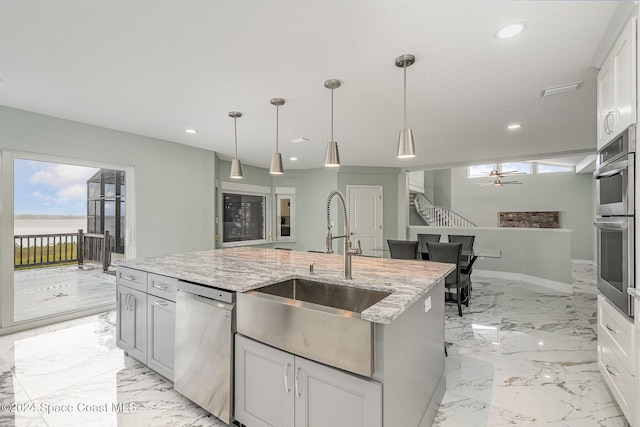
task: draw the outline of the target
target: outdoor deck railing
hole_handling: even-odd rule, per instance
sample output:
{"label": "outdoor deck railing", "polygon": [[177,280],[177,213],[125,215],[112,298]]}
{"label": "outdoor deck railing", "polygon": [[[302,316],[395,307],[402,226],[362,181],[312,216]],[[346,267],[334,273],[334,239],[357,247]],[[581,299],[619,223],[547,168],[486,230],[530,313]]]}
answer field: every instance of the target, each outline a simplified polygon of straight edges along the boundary
{"label": "outdoor deck railing", "polygon": [[38,234],[30,235],[14,235],[14,268],[16,269],[47,265],[66,264],[77,262],[79,267],[83,266],[85,261],[92,261],[99,262],[104,270],[108,269],[111,259],[109,236],[108,230],[103,234],[96,234],[84,233],[82,229],[75,233]]}

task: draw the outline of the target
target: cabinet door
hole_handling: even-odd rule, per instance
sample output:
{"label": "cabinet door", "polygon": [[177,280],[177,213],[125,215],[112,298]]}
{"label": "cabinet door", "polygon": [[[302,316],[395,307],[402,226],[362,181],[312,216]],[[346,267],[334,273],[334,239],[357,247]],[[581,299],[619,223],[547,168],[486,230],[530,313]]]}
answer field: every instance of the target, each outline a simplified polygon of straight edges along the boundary
{"label": "cabinet door", "polygon": [[[235,344],[235,419],[241,423],[253,427],[293,427],[294,417],[294,401],[293,397],[294,389],[294,356],[287,353],[246,338],[237,333]],[[327,423],[324,427],[331,425]]]}
{"label": "cabinet door", "polygon": [[133,312],[130,308],[128,299],[131,294],[131,288],[117,284],[117,297],[116,316],[117,314],[116,330],[117,346],[126,352],[131,350],[134,337],[134,323]]}
{"label": "cabinet door", "polygon": [[135,289],[130,289],[129,291],[131,295],[128,299],[128,305],[132,313],[131,323],[133,324],[133,330],[131,340],[130,342],[129,355],[137,359],[146,365],[147,361],[147,294]]}
{"label": "cabinet door", "polygon": [[148,351],[147,358],[149,367],[173,382],[173,376],[175,344],[175,302],[174,302],[148,294],[148,304],[147,308],[148,312],[147,326]]}
{"label": "cabinet door", "polygon": [[368,380],[304,359],[296,357],[295,387],[296,397],[295,409],[296,427],[382,427],[382,384]]}
{"label": "cabinet door", "polygon": [[614,136],[618,134],[632,124],[636,123],[636,21],[634,17],[625,27],[621,35],[614,46],[612,53],[615,57],[616,83],[616,113],[614,129]]}
{"label": "cabinet door", "polygon": [[616,107],[615,104],[615,65],[614,58],[611,54],[603,64],[597,76],[597,143],[598,149],[605,145],[613,136],[613,127]]}

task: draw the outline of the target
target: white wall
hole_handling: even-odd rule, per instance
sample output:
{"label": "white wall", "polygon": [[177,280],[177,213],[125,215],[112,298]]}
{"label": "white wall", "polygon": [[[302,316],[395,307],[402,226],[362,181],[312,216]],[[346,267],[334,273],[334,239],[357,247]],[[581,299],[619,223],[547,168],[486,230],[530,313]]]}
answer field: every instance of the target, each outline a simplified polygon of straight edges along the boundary
{"label": "white wall", "polygon": [[479,186],[478,183],[491,182],[489,178],[468,179],[466,167],[451,169],[451,209],[481,227],[498,227],[498,211],[560,211],[563,219],[561,227],[572,230],[571,241],[572,259],[594,260],[594,252],[593,213],[594,209],[593,190],[593,177],[589,174],[576,174],[571,172],[546,174],[518,175],[506,178],[503,180],[519,180],[522,185],[506,185],[502,187],[486,186]]}
{"label": "white wall", "polygon": [[62,161],[66,158],[134,167],[136,207],[136,256],[141,257],[171,253],[210,249],[214,247],[214,152],[147,137],[117,131],[0,106],[0,149],[56,156]]}

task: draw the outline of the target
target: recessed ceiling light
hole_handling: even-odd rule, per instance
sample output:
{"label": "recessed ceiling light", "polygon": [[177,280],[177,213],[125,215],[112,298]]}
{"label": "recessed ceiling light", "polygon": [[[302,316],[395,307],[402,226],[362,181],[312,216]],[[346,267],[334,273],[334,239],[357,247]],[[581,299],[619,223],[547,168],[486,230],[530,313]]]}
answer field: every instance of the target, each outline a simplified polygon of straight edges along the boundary
{"label": "recessed ceiling light", "polygon": [[295,143],[301,143],[308,142],[309,140],[308,138],[304,137],[296,137],[291,139],[290,138],[290,142]]}
{"label": "recessed ceiling light", "polygon": [[502,40],[507,39],[515,37],[520,34],[525,30],[526,26],[523,22],[517,22],[515,23],[511,23],[504,26],[498,30],[495,34],[497,38]]}
{"label": "recessed ceiling light", "polygon": [[293,157],[293,156],[288,159],[292,161],[296,161],[298,160],[297,157]]}
{"label": "recessed ceiling light", "polygon": [[198,133],[198,130],[196,129],[191,128],[187,128],[186,130],[185,128],[185,133],[190,134],[194,134]]}
{"label": "recessed ceiling light", "polygon": [[524,125],[520,124],[511,124],[507,126],[508,131],[509,130],[514,130],[519,129]]}

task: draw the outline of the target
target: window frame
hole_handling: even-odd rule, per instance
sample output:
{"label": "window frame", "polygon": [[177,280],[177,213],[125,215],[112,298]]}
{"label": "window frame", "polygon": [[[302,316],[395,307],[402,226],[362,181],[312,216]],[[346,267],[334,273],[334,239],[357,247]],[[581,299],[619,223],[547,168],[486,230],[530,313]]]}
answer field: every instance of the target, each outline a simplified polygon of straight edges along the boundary
{"label": "window frame", "polygon": [[[545,174],[560,173],[575,172],[575,166],[565,165],[560,165],[541,162],[536,162],[535,165],[535,173],[538,174]],[[540,166],[550,166],[564,168],[568,168],[568,170],[549,171],[545,172],[540,172],[539,169]]]}
{"label": "window frame", "polygon": [[[220,235],[223,248],[255,245],[271,243],[271,201],[271,188],[263,186],[249,184],[229,182],[223,181],[221,187],[220,195],[221,199],[221,225],[222,229]],[[263,213],[264,229],[264,239],[245,240],[229,242],[225,242],[224,217],[224,197],[226,193],[232,194],[263,197],[264,201]]]}
{"label": "window frame", "polygon": [[[296,242],[296,189],[293,187],[276,187],[275,192],[276,210],[275,223],[276,231],[274,241],[283,242]],[[281,236],[281,220],[282,216],[281,207],[281,200],[289,199],[289,205],[290,212],[289,216],[290,220],[289,226],[290,232],[290,236]]]}

